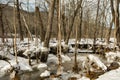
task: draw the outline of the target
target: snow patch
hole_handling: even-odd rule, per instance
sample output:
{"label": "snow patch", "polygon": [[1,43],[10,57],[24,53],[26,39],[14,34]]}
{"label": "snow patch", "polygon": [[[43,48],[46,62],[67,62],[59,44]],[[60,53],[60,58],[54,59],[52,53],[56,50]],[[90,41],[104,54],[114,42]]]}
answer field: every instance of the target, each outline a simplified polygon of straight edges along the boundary
{"label": "snow patch", "polygon": [[95,80],[120,80],[120,68],[118,68],[118,69],[107,72],[100,76],[99,77],[99,78]]}
{"label": "snow patch", "polygon": [[24,53],[22,53],[26,56],[27,56],[32,53],[29,49],[26,49]]}
{"label": "snow patch", "polygon": [[50,50],[46,47],[39,47],[41,48],[41,52],[48,52]]}
{"label": "snow patch", "polygon": [[[52,63],[58,64],[58,57],[56,55],[50,54],[49,53],[48,57],[47,63],[53,62]],[[61,55],[62,61],[62,63],[69,61],[71,61],[71,58],[66,55]]]}
{"label": "snow patch", "polygon": [[71,58],[66,55],[61,55],[63,62],[71,61]]}
{"label": "snow patch", "polygon": [[120,60],[120,52],[107,52],[109,53],[104,53],[106,54],[105,57],[107,58],[107,62],[110,63],[114,62],[116,60]]}
{"label": "snow patch", "polygon": [[101,69],[105,71],[106,69],[107,71],[107,67],[103,64],[105,63],[102,63],[100,59],[97,57],[92,55],[88,55],[88,57],[91,62],[95,62],[97,66],[101,68]]}
{"label": "snow patch", "polygon": [[40,74],[40,77],[46,77],[50,76],[50,72],[47,70],[44,71],[44,72]]}
{"label": "snow patch", "polygon": [[78,79],[79,80],[90,80],[90,79],[84,76]]}
{"label": "snow patch", "polygon": [[39,69],[43,68],[47,68],[47,65],[44,63],[40,63],[37,68]]}
{"label": "snow patch", "polygon": [[[19,69],[23,71],[32,71],[32,69],[31,66],[28,64],[28,59],[24,59],[24,58],[18,57],[18,64],[16,64],[16,60],[14,59],[13,60],[9,60],[9,63],[6,62],[1,60],[0,60],[1,64],[0,64],[0,73],[1,73],[0,76],[3,75],[9,72],[8,71],[12,69],[12,67],[17,68],[19,70]],[[9,63],[11,63],[9,64]],[[10,65],[10,64],[12,64]],[[11,65],[13,65],[11,66]]]}

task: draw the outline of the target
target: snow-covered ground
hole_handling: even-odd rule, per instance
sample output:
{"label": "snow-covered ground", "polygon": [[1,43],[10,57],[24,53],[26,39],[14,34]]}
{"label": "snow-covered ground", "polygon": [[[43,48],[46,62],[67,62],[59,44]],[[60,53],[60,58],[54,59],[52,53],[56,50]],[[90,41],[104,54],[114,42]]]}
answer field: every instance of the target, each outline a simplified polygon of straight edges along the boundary
{"label": "snow-covered ground", "polygon": [[107,72],[104,74],[98,77],[100,78],[96,79],[97,80],[120,80],[120,68],[118,68],[118,69]]}
{"label": "snow-covered ground", "polygon": [[[42,62],[36,63],[36,61],[35,60],[31,60],[32,64],[32,66],[31,66],[28,64],[29,60],[25,58],[21,57],[17,57],[18,61],[18,65],[16,62],[16,59],[14,55],[13,40],[10,38],[8,38],[5,43],[2,43],[0,39],[0,55],[9,59],[7,60],[0,60],[0,77],[4,76],[5,75],[10,72],[10,71],[13,67],[16,68],[21,71],[25,71],[30,72],[36,70],[36,69],[40,71],[43,70],[41,74],[38,74],[42,77],[43,76],[50,76],[49,65],[50,64],[52,63],[54,66],[58,65],[58,56],[53,54],[49,54],[48,57],[48,59],[46,63],[40,63]],[[32,53],[37,53],[41,51],[49,51],[50,49],[43,47],[43,43],[38,39],[39,40],[29,41],[29,43],[27,38],[25,38],[24,41],[20,41],[18,38],[16,42],[17,47],[17,51],[24,51],[23,55],[28,56],[28,54],[35,55]],[[88,54],[83,56],[79,55],[77,57],[78,63],[81,63],[82,67],[83,65],[82,69],[83,69],[85,68],[83,67],[88,65],[86,61],[88,61],[88,63],[92,63],[90,65],[93,63],[103,70],[104,71],[108,70],[107,69],[107,64],[104,63],[102,59],[101,61],[100,55],[99,57],[92,54],[90,55]],[[102,75],[97,79],[95,80],[118,80],[120,79],[119,74],[120,76],[120,67],[119,69],[113,70],[110,71],[105,73]],[[109,64],[117,60],[118,64],[119,63],[120,57],[120,52],[118,51],[114,52],[109,52],[105,53],[105,56],[108,64]],[[78,80],[91,80],[84,75],[80,76],[79,74],[75,75],[73,73],[69,73],[69,70],[67,73],[65,72],[63,72],[62,76],[64,80],[65,76],[66,78],[70,77],[74,77],[76,76]],[[114,39],[112,37],[111,40],[110,38],[111,42],[109,45],[106,45],[106,42],[99,39],[96,42],[96,44],[105,45],[107,47],[113,48],[115,47],[114,43]],[[66,46],[69,47],[69,52],[75,52],[75,48],[71,46],[71,44],[75,44],[75,39],[70,39],[68,45],[65,45],[64,41],[62,39],[62,46]],[[62,64],[68,62],[73,62],[74,60],[74,58],[69,56],[66,54],[62,54],[61,56],[62,60]],[[81,44],[89,44],[93,45],[93,40],[91,39],[83,39],[79,42],[76,43]],[[58,44],[56,39],[54,38],[50,40],[50,47],[57,46]],[[77,52],[92,52],[92,50],[86,49],[87,50],[77,49]],[[67,64],[68,66],[70,65],[68,64]],[[72,65],[74,64],[69,64]],[[36,42],[37,41],[39,42]],[[75,76],[72,76],[73,75]]]}

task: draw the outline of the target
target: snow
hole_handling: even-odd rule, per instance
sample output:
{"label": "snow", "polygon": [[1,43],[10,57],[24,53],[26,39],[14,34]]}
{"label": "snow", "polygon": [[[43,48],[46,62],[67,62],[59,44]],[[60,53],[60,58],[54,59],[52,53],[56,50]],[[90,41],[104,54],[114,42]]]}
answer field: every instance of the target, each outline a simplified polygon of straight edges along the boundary
{"label": "snow", "polygon": [[10,75],[11,80],[12,79],[16,77],[15,76],[16,72],[14,70]]}
{"label": "snow", "polygon": [[106,71],[107,69],[107,67],[103,64],[105,63],[102,63],[100,59],[97,57],[92,55],[88,55],[88,57],[90,61],[91,62],[95,62],[98,67],[102,68],[102,70]]}
{"label": "snow", "polygon": [[[74,49],[71,45],[69,52],[71,53],[75,52],[75,47]],[[77,53],[81,52],[81,50],[79,49],[77,49]]]}
{"label": "snow", "polygon": [[84,76],[78,79],[79,80],[90,80],[90,79]]}
{"label": "snow", "polygon": [[8,52],[10,51],[0,51],[0,55],[3,56],[8,57],[6,58],[12,59],[15,57]]}
{"label": "snow", "polygon": [[63,62],[71,61],[71,58],[66,55],[61,55]]}
{"label": "snow", "polygon": [[48,52],[50,50],[46,47],[41,47],[41,52]]}
{"label": "snow", "polygon": [[100,68],[105,71],[107,70],[107,68],[103,62],[97,57],[93,55],[87,55],[86,60],[83,61],[82,66],[84,68],[90,69],[91,71],[95,70],[92,68],[92,63],[95,63],[96,64],[98,68]]}
{"label": "snow", "polygon": [[120,68],[118,68],[118,69],[107,72],[100,76],[99,77],[99,78],[95,80],[120,80]]}
{"label": "snow", "polygon": [[47,63],[51,63],[51,62],[55,64],[58,64],[58,58],[54,55],[53,54],[49,54],[48,56]]}
{"label": "snow", "polygon": [[[7,60],[11,63],[9,64],[8,62],[1,60],[0,61],[0,77],[4,75],[9,72],[10,69],[11,71],[11,64],[14,67],[19,69],[23,71],[33,71],[33,66],[37,66],[35,68],[39,69],[40,70],[42,69],[44,72],[40,74],[38,74],[42,77],[50,76],[50,72],[47,70],[46,69],[50,67],[46,65],[49,63],[54,63],[55,65],[58,64],[58,57],[56,55],[50,54],[49,53],[47,63],[40,63],[36,65],[36,63],[31,67],[28,63],[29,60],[21,57],[18,57],[18,64],[16,64],[15,58],[16,57],[10,54],[10,53],[14,54],[13,47],[13,43],[12,39],[8,38],[8,42],[4,43],[4,44],[0,41],[1,42],[0,45],[3,47],[0,47],[0,53],[1,53],[0,55],[10,58],[10,60]],[[17,47],[17,51],[22,50],[26,52],[22,53],[27,56],[29,54],[31,54],[35,52],[44,52],[49,51],[49,48],[43,47],[43,41],[41,44],[40,40],[38,40],[38,44],[36,45],[35,43],[37,42],[33,41],[29,41],[29,44],[28,41],[27,37],[24,41],[21,42],[17,37],[17,44],[16,42]],[[105,71],[107,70],[107,68],[105,64],[97,57],[93,55],[83,56],[78,55],[77,58],[78,56],[77,60],[82,62],[81,65],[84,66],[88,63],[85,62],[88,58],[89,63],[90,63],[94,62],[98,67]],[[107,72],[104,74],[100,76],[99,77],[97,80],[118,80],[120,79],[119,74],[120,76],[120,68],[118,69]],[[117,59],[115,58],[120,59],[120,52],[116,51],[118,52],[107,52],[105,57],[107,58],[107,62],[110,63],[115,61]],[[70,48],[70,52],[75,52],[75,48],[71,47],[71,44],[75,44],[75,39],[70,39],[68,45],[65,44],[64,41],[61,41],[61,43],[63,47],[64,48],[68,48],[66,47]],[[76,43],[81,44],[93,44],[93,39],[82,39],[79,43],[79,41]],[[106,45],[106,43],[99,40],[99,38],[96,42],[96,44],[105,45],[106,47],[115,48],[114,43],[112,43],[108,45]],[[64,63],[68,61],[69,62],[73,60],[73,59],[67,56],[62,54],[61,57],[62,59],[62,63]],[[57,46],[58,44],[56,39],[52,39],[51,41],[50,39],[50,46]],[[79,79],[77,80],[90,80],[89,78],[82,76],[81,77],[79,73],[77,76],[73,75]],[[85,50],[77,49],[77,52],[93,52],[90,50]],[[114,42],[113,39],[110,41]],[[67,76],[69,74],[68,72]],[[70,78],[72,76],[71,74]],[[111,79],[108,79],[109,78]]]}
{"label": "snow", "polygon": [[50,72],[47,70],[44,71],[44,72],[40,74],[40,77],[46,77],[50,76]]}
{"label": "snow", "polygon": [[22,53],[26,56],[27,56],[32,53],[31,52],[28,48],[27,50],[24,51],[26,52]]}
{"label": "snow", "polygon": [[54,47],[58,46],[58,43],[56,42],[48,44],[51,46],[49,47]]}
{"label": "snow", "polygon": [[[84,53],[90,52],[94,52],[92,50],[84,49],[85,50],[79,49],[77,49],[77,53],[83,53],[86,52]],[[72,53],[76,52],[75,51],[75,48],[71,47],[70,48],[69,52]]]}
{"label": "snow", "polygon": [[[0,73],[1,73],[0,76],[2,76],[5,75],[6,73],[8,73],[9,70],[11,70],[12,67],[17,68],[23,71],[32,71],[32,69],[31,66],[28,64],[28,60],[26,59],[18,57],[18,64],[17,65],[15,59],[12,60],[9,60],[10,64],[5,61],[2,60],[0,60]],[[12,64],[10,65],[10,64]],[[12,65],[12,66],[11,65]]]}
{"label": "snow", "polygon": [[4,76],[6,72],[7,74],[7,71],[3,70],[1,69],[3,68],[7,65],[11,65],[7,62],[2,60],[0,60],[0,77]]}
{"label": "snow", "polygon": [[70,77],[76,77],[77,79],[81,77],[81,75],[79,74],[74,74]]}
{"label": "snow", "polygon": [[[58,64],[58,57],[56,55],[50,54],[49,53],[47,63],[52,63],[50,62],[57,64]],[[71,57],[70,59],[67,55],[61,55],[62,61],[62,63],[64,63],[68,61],[71,61]]]}
{"label": "snow", "polygon": [[118,52],[109,52],[105,53],[105,57],[106,57],[108,63],[111,63],[118,59],[119,61],[120,59],[120,52],[116,51]]}
{"label": "snow", "polygon": [[43,68],[47,68],[47,65],[44,63],[40,63],[37,68],[39,69]]}
{"label": "snow", "polygon": [[41,48],[39,47],[37,48],[36,48],[35,52],[40,52],[41,50]]}

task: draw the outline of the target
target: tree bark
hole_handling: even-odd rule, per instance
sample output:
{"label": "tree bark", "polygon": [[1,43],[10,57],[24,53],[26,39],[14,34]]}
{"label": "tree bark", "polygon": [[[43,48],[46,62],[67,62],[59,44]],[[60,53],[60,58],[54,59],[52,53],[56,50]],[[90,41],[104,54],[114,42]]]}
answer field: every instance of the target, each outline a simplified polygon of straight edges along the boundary
{"label": "tree bark", "polygon": [[58,24],[58,45],[59,43],[58,48],[58,62],[59,60],[58,65],[57,75],[61,75],[63,71],[62,70],[61,68],[62,64],[61,51],[61,13],[60,15],[61,11],[60,8],[61,10],[61,3],[60,5],[61,1],[62,0],[57,0],[58,4],[57,3],[58,7],[58,13],[57,11],[58,15],[56,16],[58,16],[57,20],[58,18],[57,22],[58,20],[57,26]]}
{"label": "tree bark", "polygon": [[113,4],[113,0],[110,0],[111,7],[112,17],[112,21],[110,23],[110,27],[108,31],[107,37],[106,41],[108,45],[109,43],[109,41],[110,37],[113,24],[113,23],[115,20],[115,12]]}
{"label": "tree bark", "polygon": [[[82,2],[81,3],[81,10],[80,15],[79,19],[80,17],[80,22],[78,30],[79,34],[78,32],[78,41],[81,41],[82,33],[82,23],[83,13]],[[84,0],[80,0],[82,1]]]}
{"label": "tree bark", "polygon": [[119,0],[116,0],[116,9],[115,13],[116,11],[115,18],[115,28],[116,26],[115,33],[116,41],[117,45],[120,45],[120,32],[119,19]]}
{"label": "tree bark", "polygon": [[93,52],[96,52],[95,48],[97,47],[95,47],[96,43],[96,39],[97,33],[98,24],[98,20],[99,8],[100,0],[98,0],[97,7],[97,11],[95,23],[94,33],[94,37],[93,46]]}
{"label": "tree bark", "polygon": [[14,15],[14,20],[13,18],[14,22],[14,32],[15,34],[14,39],[13,43],[14,41],[14,50],[15,56],[16,64],[18,64],[17,53],[17,48],[16,41],[17,35],[16,37],[17,32],[16,27],[16,18],[15,13],[16,15],[15,4],[15,0],[14,1],[14,11],[13,9]]}
{"label": "tree bark", "polygon": [[16,9],[17,7],[16,11],[18,23],[19,30],[20,36],[20,40],[23,40],[23,31],[21,23],[20,14],[19,1],[20,0],[16,0]]}
{"label": "tree bark", "polygon": [[71,20],[71,24],[66,38],[65,43],[65,44],[69,44],[68,43],[71,33],[75,19],[76,16],[78,12],[80,7],[81,7],[81,2],[81,1],[77,3],[79,3],[77,7],[74,12],[73,16]]}
{"label": "tree bark", "polygon": [[26,21],[25,16],[21,13],[25,26],[28,32],[29,36],[31,39],[32,40],[33,40],[32,35],[29,29],[29,27]]}
{"label": "tree bark", "polygon": [[49,10],[48,22],[47,29],[44,42],[44,47],[48,47],[47,48],[49,47],[49,42],[51,34],[52,29],[52,25],[54,13],[55,1],[57,0],[51,0],[51,2]]}
{"label": "tree bark", "polygon": [[64,0],[62,2],[62,22],[63,28],[64,40],[66,40],[66,33],[67,35],[66,30],[66,23],[64,22],[66,22],[65,9],[65,5]]}
{"label": "tree bark", "polygon": [[38,26],[40,23],[40,33],[41,41],[43,42],[45,38],[45,34],[43,22],[41,16],[39,9],[39,7],[37,6],[35,7],[36,17],[38,22]]}
{"label": "tree bark", "polygon": [[74,56],[75,54],[74,59],[74,65],[73,70],[76,74],[77,73],[79,72],[77,59],[77,53],[78,45],[77,47],[78,35],[78,25],[76,25],[75,32],[76,32],[75,35],[75,47]]}
{"label": "tree bark", "polygon": [[2,41],[4,44],[4,34],[5,32],[3,22],[3,18],[2,20],[3,16],[3,12],[2,14],[3,10],[2,12],[2,7],[0,3],[0,21],[1,33]]}

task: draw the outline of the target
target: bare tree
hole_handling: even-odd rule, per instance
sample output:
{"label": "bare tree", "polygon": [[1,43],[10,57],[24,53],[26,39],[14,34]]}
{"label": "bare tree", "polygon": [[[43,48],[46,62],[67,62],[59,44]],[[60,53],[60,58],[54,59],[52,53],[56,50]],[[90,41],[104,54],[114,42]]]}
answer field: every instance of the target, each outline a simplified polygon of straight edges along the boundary
{"label": "bare tree", "polygon": [[96,52],[95,48],[96,40],[97,33],[98,25],[98,20],[99,8],[100,0],[98,0],[97,7],[97,11],[96,15],[95,24],[94,31],[95,29],[94,34],[93,48],[94,52]]}
{"label": "bare tree", "polygon": [[14,34],[15,32],[14,41],[14,50],[16,62],[18,65],[17,54],[17,48],[16,41],[17,35],[16,37],[17,32],[16,27],[16,15],[15,17],[16,12],[15,7],[16,1],[14,0],[14,11],[13,9],[14,15],[14,20],[13,18],[14,22]]}
{"label": "bare tree", "polygon": [[[53,19],[54,15],[54,11],[55,3],[56,0],[51,0],[50,6],[49,9],[48,21],[46,35],[45,36],[44,45],[42,45],[46,48],[49,48],[49,43],[51,35],[52,27]],[[49,52],[43,52],[41,56],[41,60],[42,62],[46,62],[47,61],[48,53]]]}
{"label": "bare tree", "polygon": [[113,23],[115,20],[115,12],[114,7],[113,0],[110,0],[111,8],[112,17],[112,21],[110,23],[110,27],[108,31],[106,42],[109,44],[109,41],[110,37],[113,24]]}
{"label": "bare tree", "polygon": [[77,73],[79,72],[77,59],[77,52],[78,44],[77,46],[78,38],[78,25],[76,25],[75,30],[76,28],[75,33],[76,31],[75,36],[75,48],[74,55],[75,53],[74,64],[73,70],[76,74]]}
{"label": "bare tree", "polygon": [[62,22],[63,28],[64,40],[66,40],[66,33],[67,35],[66,30],[66,21],[65,8],[65,2],[66,1],[62,0],[62,15],[61,13],[62,17]]}
{"label": "bare tree", "polygon": [[107,5],[107,1],[103,1],[103,10],[101,14],[102,18],[101,16],[101,34],[100,32],[101,36],[100,35],[101,39],[102,40],[103,40],[104,34],[104,28],[106,25],[105,26],[106,22],[106,13],[105,15]]}
{"label": "bare tree", "polygon": [[0,4],[0,23],[1,31],[2,41],[4,44],[4,31],[5,33],[3,22],[3,11],[2,4]]}
{"label": "bare tree", "polygon": [[56,16],[58,16],[57,20],[58,18],[58,42],[59,46],[58,51],[58,59],[59,61],[57,74],[60,75],[62,74],[62,69],[61,68],[62,64],[61,51],[61,13],[60,15],[61,11],[60,9],[61,7],[61,2],[60,4],[61,0],[57,0],[58,4],[58,13],[57,11],[58,15]]}
{"label": "bare tree", "polygon": [[81,0],[81,4],[80,11],[80,16],[79,17],[80,19],[78,31],[79,31],[78,36],[78,40],[80,41],[82,37],[82,24],[83,12],[82,4],[83,0]]}
{"label": "bare tree", "polygon": [[69,30],[66,37],[65,44],[69,44],[68,43],[71,33],[75,19],[76,16],[81,6],[82,1],[80,0],[80,2],[79,0],[76,8],[73,13],[73,15],[71,19],[71,23],[69,27]]}
{"label": "bare tree", "polygon": [[3,11],[6,6],[9,6],[7,5],[11,2],[9,0],[7,3],[3,5],[3,4],[0,3],[0,21],[1,33],[2,40],[3,44],[5,40],[4,41],[5,35],[4,36],[5,32],[3,21]]}
{"label": "bare tree", "polygon": [[[41,16],[41,12],[39,11],[39,7],[37,6],[36,5],[35,10],[36,14],[37,24],[40,25],[40,33],[41,41],[43,42],[45,38],[45,34],[43,22]],[[37,25],[37,27],[38,27],[38,26]]]}
{"label": "bare tree", "polygon": [[49,47],[49,42],[51,34],[52,29],[52,25],[54,13],[55,1],[57,0],[51,0],[51,2],[49,10],[48,22],[47,29],[44,42],[44,47]]}
{"label": "bare tree", "polygon": [[114,5],[116,5],[115,16],[115,28],[116,26],[115,32],[116,42],[119,46],[120,44],[120,32],[119,19],[119,0],[116,0],[116,4]]}
{"label": "bare tree", "polygon": [[23,31],[21,23],[20,14],[20,10],[19,6],[20,8],[19,0],[16,0],[16,11],[18,23],[19,28],[20,32],[19,30],[20,36],[20,40],[21,40],[25,39],[23,37]]}

